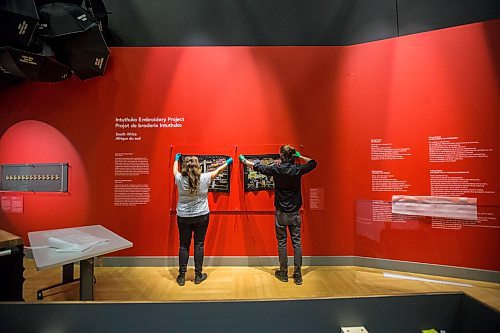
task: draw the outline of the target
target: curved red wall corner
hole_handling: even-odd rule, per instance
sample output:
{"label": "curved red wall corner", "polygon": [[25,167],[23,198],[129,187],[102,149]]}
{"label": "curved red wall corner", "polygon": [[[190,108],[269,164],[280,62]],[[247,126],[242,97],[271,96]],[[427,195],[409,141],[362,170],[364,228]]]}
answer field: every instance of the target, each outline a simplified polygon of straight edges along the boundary
{"label": "curved red wall corner", "polygon": [[10,230],[14,233],[22,236],[27,244],[27,233],[33,231],[86,225],[88,219],[87,215],[90,203],[88,178],[86,174],[86,168],[76,149],[64,134],[47,123],[35,120],[25,120],[16,123],[7,129],[0,138],[0,160],[2,164],[60,163],[69,163],[68,178],[69,191],[65,193],[39,193],[25,192],[5,193],[1,195],[22,195],[24,199],[24,214],[2,214],[2,227]]}

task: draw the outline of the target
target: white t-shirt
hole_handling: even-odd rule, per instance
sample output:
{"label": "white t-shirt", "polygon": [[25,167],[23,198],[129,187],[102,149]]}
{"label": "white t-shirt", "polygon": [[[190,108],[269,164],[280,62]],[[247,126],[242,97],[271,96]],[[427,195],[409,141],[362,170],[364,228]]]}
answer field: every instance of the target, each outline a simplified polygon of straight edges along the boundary
{"label": "white t-shirt", "polygon": [[211,180],[210,173],[202,173],[200,176],[200,181],[198,190],[196,196],[191,196],[189,193],[189,182],[187,177],[183,177],[179,172],[175,177],[175,182],[178,188],[178,192],[177,215],[181,217],[192,217],[204,215],[209,213],[208,196],[208,191]]}

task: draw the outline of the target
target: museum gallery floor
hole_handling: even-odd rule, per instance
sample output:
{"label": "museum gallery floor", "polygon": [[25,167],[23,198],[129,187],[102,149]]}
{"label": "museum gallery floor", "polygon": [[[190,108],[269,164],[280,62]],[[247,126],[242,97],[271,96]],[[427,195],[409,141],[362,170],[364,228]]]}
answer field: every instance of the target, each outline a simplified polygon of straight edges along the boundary
{"label": "museum gallery floor", "polygon": [[[96,283],[94,289],[94,301],[167,301],[232,300],[297,299],[335,297],[353,297],[452,292],[461,291],[500,311],[500,284],[496,283],[468,280],[350,266],[311,266],[303,268],[304,282],[303,286],[296,286],[291,279],[288,283],[282,283],[274,277],[274,267],[232,267],[208,266],[205,270],[209,277],[203,284],[197,285],[193,284],[194,274],[192,269],[188,269],[186,286],[181,287],[176,284],[177,268],[173,267],[95,267]],[[45,286],[59,282],[61,278],[61,269],[56,268],[37,272],[33,260],[25,259],[25,268],[24,299],[28,302],[41,302],[46,303],[62,301],[78,301],[78,283],[71,284],[48,291],[42,301],[36,301],[36,291]],[[391,273],[421,280],[414,280],[386,277],[383,273]],[[75,269],[76,275],[80,269]]]}

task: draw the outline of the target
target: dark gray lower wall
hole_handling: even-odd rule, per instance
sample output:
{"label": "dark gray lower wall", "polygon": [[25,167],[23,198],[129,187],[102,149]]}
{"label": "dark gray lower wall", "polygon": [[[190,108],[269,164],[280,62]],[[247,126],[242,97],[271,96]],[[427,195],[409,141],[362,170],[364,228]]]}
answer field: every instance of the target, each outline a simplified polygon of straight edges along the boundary
{"label": "dark gray lower wall", "polygon": [[347,298],[261,301],[238,301],[157,303],[107,303],[85,302],[63,303],[0,303],[0,332],[197,332],[340,332],[340,327],[356,327],[363,326],[371,333],[385,332],[383,333],[420,332],[424,329],[435,328],[439,333],[442,329],[447,333],[487,333],[500,332],[500,313],[461,293]]}
{"label": "dark gray lower wall", "polygon": [[463,297],[462,306],[462,313],[464,314],[462,317],[462,332],[500,332],[500,313],[497,311],[489,307],[470,297]]}
{"label": "dark gray lower wall", "polygon": [[[5,332],[194,332],[339,332],[341,327],[363,326],[371,333],[385,332],[383,333],[419,332],[423,329],[433,328],[446,330],[447,333],[462,332],[463,317],[469,315],[462,310],[464,294],[434,294],[424,295],[354,298],[291,300],[267,301],[148,303],[65,303],[0,304],[0,331]],[[491,313],[489,329],[499,328],[498,313]],[[474,314],[474,320],[481,321],[483,311],[479,308]],[[491,331],[475,330],[474,332],[496,332]]]}

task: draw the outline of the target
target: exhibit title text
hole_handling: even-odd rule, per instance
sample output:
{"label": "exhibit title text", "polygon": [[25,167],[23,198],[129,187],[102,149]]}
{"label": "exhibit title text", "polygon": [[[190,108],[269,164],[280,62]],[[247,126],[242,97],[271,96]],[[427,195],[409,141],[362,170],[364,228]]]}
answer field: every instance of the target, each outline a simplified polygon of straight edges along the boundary
{"label": "exhibit title text", "polygon": [[130,128],[178,128],[183,127],[184,117],[115,117],[115,128],[125,129]]}

